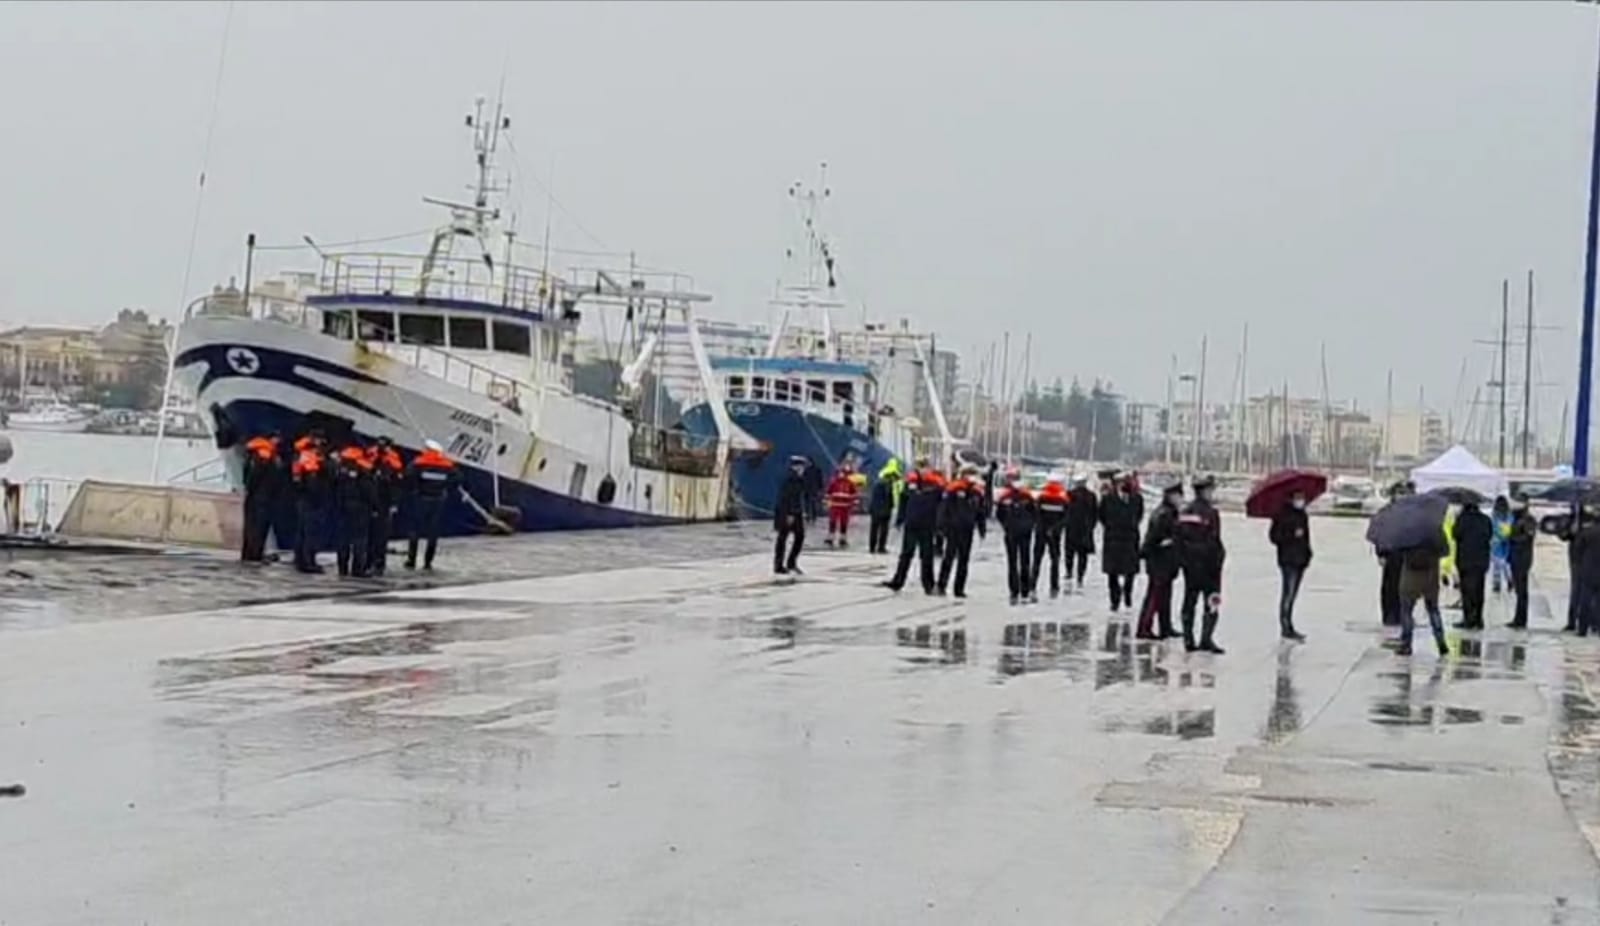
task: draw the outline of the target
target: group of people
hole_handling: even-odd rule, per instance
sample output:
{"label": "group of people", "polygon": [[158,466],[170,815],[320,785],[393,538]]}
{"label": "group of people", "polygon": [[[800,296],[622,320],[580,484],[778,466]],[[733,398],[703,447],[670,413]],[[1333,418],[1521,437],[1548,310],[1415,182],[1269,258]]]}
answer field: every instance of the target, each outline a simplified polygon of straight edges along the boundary
{"label": "group of people", "polygon": [[279,545],[293,547],[295,568],[302,573],[322,573],[316,554],[330,524],[334,534],[338,575],[364,578],[385,575],[389,542],[396,511],[406,505],[410,527],[405,568],[414,570],[421,545],[424,569],[432,569],[445,502],[459,482],[459,472],[438,443],[429,439],[408,464],[388,439],[381,437],[368,446],[350,439],[335,448],[320,430],[311,430],[286,447],[278,434],[257,435],[244,444],[244,523],[241,558],[245,562],[265,562],[267,537],[278,508],[292,497],[295,513],[295,536],[291,545],[280,535]]}
{"label": "group of people", "polygon": [[[1148,577],[1135,635],[1148,640],[1182,637],[1188,650],[1223,653],[1215,635],[1220,617],[1222,575],[1226,554],[1210,476],[1193,480],[1194,498],[1186,502],[1183,484],[1169,485],[1146,523],[1144,496],[1136,473],[1103,472],[1099,493],[1089,487],[1088,477],[1051,473],[1040,490],[1029,489],[1015,469],[1000,477],[997,463],[984,470],[965,464],[948,475],[924,459],[907,472],[893,459],[879,471],[868,495],[869,553],[887,554],[891,524],[902,531],[895,571],[882,585],[898,593],[906,586],[915,560],[924,594],[965,598],[971,551],[993,520],[1005,546],[1009,602],[1014,605],[1037,603],[1048,559],[1049,595],[1059,597],[1064,583],[1081,589],[1099,530],[1102,571],[1106,574],[1111,610],[1132,609],[1135,580],[1142,568]],[[1269,535],[1276,548],[1284,586],[1278,614],[1283,638],[1304,641],[1292,622],[1294,602],[1312,554],[1304,496],[1294,495],[1274,520]],[[797,575],[808,515],[808,474],[814,466],[806,457],[793,457],[775,509],[774,573]],[[830,507],[856,504],[853,473],[843,468],[827,489]],[[830,545],[844,545],[849,520],[830,521]],[[1180,605],[1181,632],[1172,623],[1174,591],[1181,578],[1184,592]]]}
{"label": "group of people", "polygon": [[[1440,605],[1440,588],[1450,580],[1459,590],[1462,619],[1453,626],[1461,630],[1484,630],[1485,591],[1493,574],[1493,589],[1509,588],[1515,599],[1511,628],[1526,629],[1529,609],[1529,584],[1538,526],[1523,495],[1495,498],[1491,514],[1484,514],[1479,501],[1470,494],[1461,499],[1460,511],[1446,517],[1436,537],[1407,549],[1377,551],[1381,563],[1380,604],[1383,625],[1400,627],[1397,653],[1411,655],[1415,624],[1414,611],[1419,600],[1424,606],[1437,649],[1442,656],[1449,652]],[[1395,484],[1389,491],[1390,505],[1417,491],[1410,481]]]}

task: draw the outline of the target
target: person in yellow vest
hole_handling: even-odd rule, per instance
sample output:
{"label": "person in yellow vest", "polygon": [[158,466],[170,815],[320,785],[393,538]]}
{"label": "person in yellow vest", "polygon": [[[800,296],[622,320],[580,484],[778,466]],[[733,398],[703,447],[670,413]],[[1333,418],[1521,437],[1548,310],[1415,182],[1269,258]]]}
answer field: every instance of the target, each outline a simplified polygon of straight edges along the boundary
{"label": "person in yellow vest", "polygon": [[894,513],[898,505],[903,486],[901,468],[898,458],[891,458],[879,471],[869,496],[868,506],[869,522],[869,553],[888,554],[887,542]]}
{"label": "person in yellow vest", "polygon": [[1453,603],[1446,605],[1446,609],[1461,609],[1460,580],[1456,564],[1457,547],[1455,537],[1455,525],[1458,513],[1457,507],[1453,505],[1447,510],[1443,523],[1443,530],[1447,547],[1447,554],[1440,561],[1441,585],[1456,588],[1456,599]]}

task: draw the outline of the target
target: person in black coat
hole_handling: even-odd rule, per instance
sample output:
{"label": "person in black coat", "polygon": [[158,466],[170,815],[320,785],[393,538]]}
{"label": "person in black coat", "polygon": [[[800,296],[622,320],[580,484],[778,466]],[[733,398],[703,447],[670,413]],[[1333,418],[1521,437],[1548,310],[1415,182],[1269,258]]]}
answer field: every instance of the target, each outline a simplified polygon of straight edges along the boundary
{"label": "person in black coat", "polygon": [[874,554],[886,554],[889,531],[894,512],[896,489],[900,477],[898,470],[886,467],[879,473],[870,493],[867,508],[869,519],[869,545],[868,552]]}
{"label": "person in black coat", "polygon": [[1600,518],[1586,508],[1573,541],[1573,562],[1576,568],[1574,587],[1580,599],[1576,614],[1576,634],[1587,637],[1592,633],[1600,633],[1600,622],[1596,619],[1600,612]]}
{"label": "person in black coat", "polygon": [[[1194,480],[1195,497],[1179,517],[1177,532],[1179,558],[1185,584],[1182,612],[1183,633],[1186,651],[1201,650],[1221,655],[1224,651],[1214,640],[1214,632],[1219,619],[1222,574],[1226,553],[1220,534],[1220,516],[1211,500],[1215,482],[1209,475]],[[1196,605],[1203,601],[1201,636],[1197,645],[1194,636]]]}
{"label": "person in black coat", "polygon": [[1070,494],[1071,502],[1069,506],[1064,540],[1073,568],[1069,568],[1069,575],[1075,574],[1077,588],[1082,589],[1087,568],[1088,557],[1095,553],[1094,531],[1099,519],[1099,504],[1093,490],[1088,487],[1086,476],[1077,476]]}
{"label": "person in black coat", "polygon": [[1296,492],[1273,518],[1269,532],[1269,539],[1276,549],[1276,556],[1281,578],[1281,589],[1279,609],[1280,635],[1285,640],[1304,642],[1305,636],[1296,630],[1293,620],[1294,607],[1303,578],[1312,558],[1309,525],[1304,494]]}
{"label": "person in black coat", "polygon": [[1479,630],[1484,628],[1483,618],[1486,578],[1492,559],[1493,523],[1480,509],[1475,501],[1463,505],[1455,521],[1454,538],[1456,547],[1455,564],[1460,583],[1464,619],[1455,625],[1459,629]]}
{"label": "person in black coat", "polygon": [[[1399,584],[1403,568],[1403,564],[1400,555],[1392,552],[1377,551],[1381,566],[1380,595],[1380,605],[1381,623],[1385,626],[1397,626],[1401,625]],[[1414,487],[1408,480],[1391,485],[1388,494],[1389,500],[1384,507],[1407,495],[1412,494]]]}
{"label": "person in black coat", "polygon": [[780,487],[774,511],[774,527],[776,534],[774,553],[774,573],[778,575],[801,574],[798,564],[798,558],[804,543],[809,505],[809,490],[806,478],[807,458],[797,456],[790,459],[790,469]]}
{"label": "person in black coat", "polygon": [[813,459],[806,456],[803,460],[804,468],[802,472],[805,491],[805,517],[808,522],[815,522],[820,515],[822,507],[822,499],[824,487],[824,478],[821,470]]}
{"label": "person in black coat", "polygon": [[1529,511],[1526,496],[1519,493],[1511,504],[1512,521],[1509,542],[1509,560],[1512,587],[1515,597],[1514,617],[1509,626],[1515,629],[1526,629],[1528,617],[1529,578],[1533,564],[1535,543],[1538,530],[1537,522]]}
{"label": "person in black coat", "polygon": [[1111,608],[1114,614],[1122,605],[1132,609],[1132,592],[1139,569],[1140,549],[1140,521],[1142,513],[1142,500],[1136,500],[1132,483],[1121,477],[1114,484],[1115,490],[1099,500],[1099,520],[1103,528],[1101,557],[1102,569],[1108,580]]}
{"label": "person in black coat", "polygon": [[[1135,636],[1140,639],[1160,639],[1178,636],[1171,623],[1171,612],[1173,585],[1180,568],[1176,539],[1176,530],[1183,500],[1183,488],[1179,482],[1164,489],[1161,503],[1150,517],[1141,550],[1147,574],[1146,591]],[[1159,632],[1152,628],[1153,618],[1159,618]]]}

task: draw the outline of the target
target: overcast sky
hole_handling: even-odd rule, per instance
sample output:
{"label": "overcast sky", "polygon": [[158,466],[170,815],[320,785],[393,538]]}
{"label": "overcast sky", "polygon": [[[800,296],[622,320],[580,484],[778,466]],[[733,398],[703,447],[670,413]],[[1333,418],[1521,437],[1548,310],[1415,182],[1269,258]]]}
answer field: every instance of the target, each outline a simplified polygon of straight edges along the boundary
{"label": "overcast sky", "polygon": [[[1567,2],[1136,4],[236,4],[233,9],[191,292],[241,272],[242,239],[335,241],[423,229],[436,219],[418,196],[457,194],[469,164],[461,116],[477,93],[493,94],[503,72],[514,125],[519,223],[526,237],[540,235],[553,163],[558,244],[623,251],[693,274],[720,317],[762,320],[792,216],[783,190],[829,160],[841,283],[878,318],[910,317],[968,354],[968,364],[1005,330],[1034,333],[1036,375],[1112,379],[1120,389],[1159,399],[1173,352],[1193,366],[1202,334],[1211,334],[1210,396],[1227,391],[1243,324],[1251,324],[1250,380],[1316,395],[1318,345],[1326,341],[1332,391],[1380,407],[1390,366],[1403,399],[1448,403],[1466,355],[1472,362],[1465,393],[1488,376],[1492,349],[1471,345],[1498,327],[1500,278],[1511,275],[1520,316],[1524,271],[1538,270],[1540,319],[1565,330],[1541,333],[1540,378],[1566,384],[1575,365],[1598,11]],[[0,76],[8,130],[0,152],[0,319],[96,323],[126,304],[176,314],[227,6],[223,4],[9,4],[0,5]],[[1551,432],[1568,390],[1543,392]]]}

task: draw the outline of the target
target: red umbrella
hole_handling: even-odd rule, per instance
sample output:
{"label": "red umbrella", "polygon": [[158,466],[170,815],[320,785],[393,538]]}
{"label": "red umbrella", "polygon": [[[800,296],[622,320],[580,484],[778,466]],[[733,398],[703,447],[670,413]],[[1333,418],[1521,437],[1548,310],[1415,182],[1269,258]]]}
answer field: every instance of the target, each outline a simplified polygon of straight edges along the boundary
{"label": "red umbrella", "polygon": [[1322,495],[1327,490],[1327,479],[1325,475],[1305,470],[1286,469],[1269,474],[1254,486],[1246,501],[1246,515],[1255,518],[1272,518],[1284,508],[1293,494],[1302,493],[1308,502]]}

